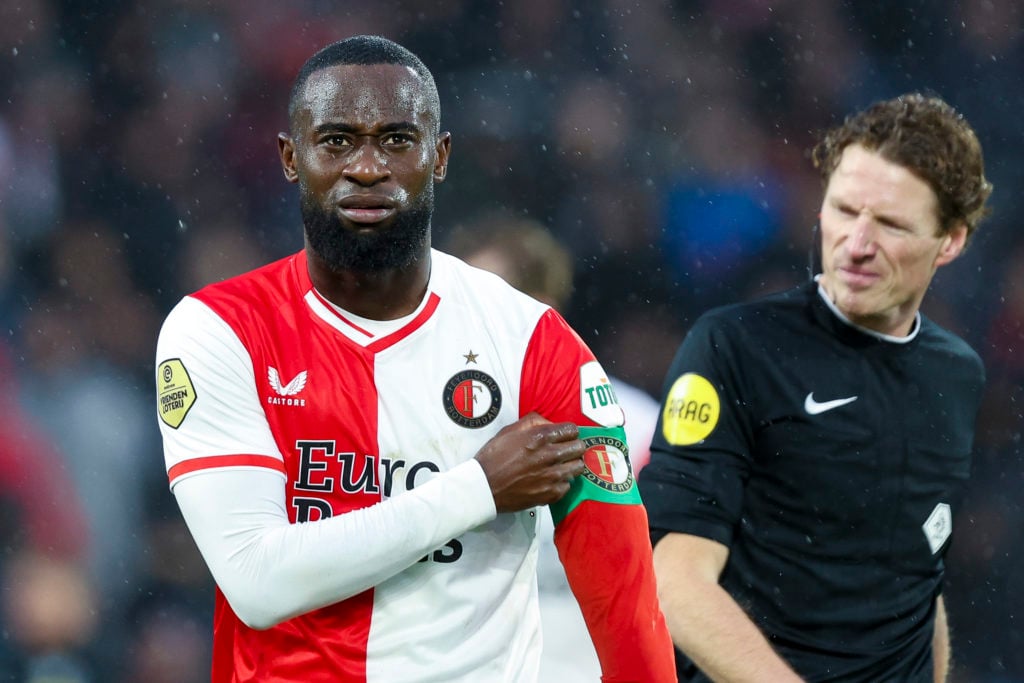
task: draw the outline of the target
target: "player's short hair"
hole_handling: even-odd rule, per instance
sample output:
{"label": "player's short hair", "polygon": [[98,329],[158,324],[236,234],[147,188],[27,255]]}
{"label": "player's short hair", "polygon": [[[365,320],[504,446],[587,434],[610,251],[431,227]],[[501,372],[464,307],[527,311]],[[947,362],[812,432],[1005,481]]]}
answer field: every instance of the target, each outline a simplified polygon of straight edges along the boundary
{"label": "player's short hair", "polygon": [[573,260],[571,253],[544,225],[532,219],[503,212],[493,212],[478,218],[469,225],[457,229],[446,241],[446,250],[456,256],[472,262],[475,256],[487,252],[501,256],[508,265],[507,271],[502,273],[513,287],[550,305],[557,310],[564,310],[572,294]]}
{"label": "player's short hair", "polygon": [[288,107],[289,122],[294,127],[294,119],[302,92],[310,75],[322,69],[337,65],[361,65],[394,64],[409,67],[417,73],[424,83],[429,112],[433,120],[435,136],[440,130],[440,101],[435,81],[431,72],[419,57],[406,48],[384,37],[372,35],[358,35],[331,44],[319,50],[304,63],[296,77],[290,92]]}
{"label": "player's short hair", "polygon": [[973,129],[961,114],[939,97],[910,92],[892,99],[876,102],[866,109],[848,116],[841,125],[827,131],[813,150],[812,159],[826,185],[839,163],[844,149],[851,144],[858,144],[892,162],[905,167],[928,184],[935,193],[938,203],[940,233],[944,234],[960,223],[966,224],[968,238],[973,234],[982,218],[989,213],[986,202],[994,187],[985,177],[981,145]]}

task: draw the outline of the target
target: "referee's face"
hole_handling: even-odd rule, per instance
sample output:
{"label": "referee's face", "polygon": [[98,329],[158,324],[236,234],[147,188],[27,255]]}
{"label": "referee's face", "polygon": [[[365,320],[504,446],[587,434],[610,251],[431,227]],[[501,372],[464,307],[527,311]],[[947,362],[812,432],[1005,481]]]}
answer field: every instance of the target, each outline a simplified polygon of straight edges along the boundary
{"label": "referee's face", "polygon": [[961,225],[944,235],[939,233],[937,197],[928,184],[909,170],[858,144],[846,148],[827,185],[821,211],[823,287],[840,311],[856,324],[885,334],[904,336],[910,332],[916,312],[937,268],[959,256],[966,240],[966,227]]}

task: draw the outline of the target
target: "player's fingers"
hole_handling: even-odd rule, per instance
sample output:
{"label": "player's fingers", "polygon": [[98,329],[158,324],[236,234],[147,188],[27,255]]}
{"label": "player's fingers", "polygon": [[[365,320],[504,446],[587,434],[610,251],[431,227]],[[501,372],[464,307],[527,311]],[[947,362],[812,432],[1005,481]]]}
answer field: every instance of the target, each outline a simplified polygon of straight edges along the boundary
{"label": "player's fingers", "polygon": [[548,504],[556,502],[562,498],[567,494],[570,487],[570,480],[563,480],[552,486],[552,494],[548,502]]}
{"label": "player's fingers", "polygon": [[578,440],[572,440],[553,443],[548,445],[545,450],[546,454],[552,464],[556,465],[576,461],[582,463],[582,459],[586,449],[586,445],[582,442]]}
{"label": "player's fingers", "polygon": [[561,443],[559,445],[565,454],[562,461],[579,460],[581,463],[588,448],[586,444],[578,439]]}
{"label": "player's fingers", "polygon": [[525,447],[533,451],[540,448],[549,441],[549,433],[552,423],[536,413],[529,413],[521,418],[516,422],[503,428],[499,434],[518,434],[520,438],[525,438]]}
{"label": "player's fingers", "polygon": [[582,459],[560,464],[557,470],[552,470],[552,472],[557,478],[550,487],[556,497],[549,502],[554,502],[562,498],[569,490],[574,480],[583,475],[586,470],[586,467]]}
{"label": "player's fingers", "polygon": [[503,427],[498,433],[497,437],[506,438],[526,438],[529,445],[535,442],[539,443],[544,439],[539,433],[543,430],[544,426],[551,422],[534,412],[533,412],[524,416],[517,421]]}
{"label": "player's fingers", "polygon": [[572,423],[552,423],[545,421],[545,423],[536,425],[529,428],[530,433],[525,443],[527,449],[540,452],[552,444],[567,442],[577,439],[578,434],[578,427]]}
{"label": "player's fingers", "polygon": [[550,425],[548,433],[548,439],[551,443],[577,440],[579,435],[579,429],[577,425],[571,422],[563,422]]}
{"label": "player's fingers", "polygon": [[570,480],[582,475],[586,469],[586,465],[584,460],[582,457],[569,461],[566,463],[567,473],[567,478]]}
{"label": "player's fingers", "polygon": [[541,425],[550,424],[550,421],[535,412],[530,412],[511,425],[512,426],[523,429],[528,429],[540,426]]}
{"label": "player's fingers", "polygon": [[570,422],[562,423],[550,423],[536,427],[534,432],[527,446],[532,449],[538,449],[557,444],[572,443],[578,439],[578,427],[574,424]]}

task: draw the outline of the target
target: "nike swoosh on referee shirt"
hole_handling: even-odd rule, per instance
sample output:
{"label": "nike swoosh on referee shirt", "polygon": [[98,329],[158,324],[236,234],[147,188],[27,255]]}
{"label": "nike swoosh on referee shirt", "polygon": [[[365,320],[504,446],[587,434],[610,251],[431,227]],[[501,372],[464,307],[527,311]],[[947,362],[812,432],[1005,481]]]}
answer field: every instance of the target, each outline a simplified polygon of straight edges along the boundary
{"label": "nike swoosh on referee shirt", "polygon": [[821,402],[814,400],[813,395],[813,391],[805,397],[804,407],[807,413],[811,415],[816,415],[833,409],[850,403],[857,400],[857,396],[848,397]]}

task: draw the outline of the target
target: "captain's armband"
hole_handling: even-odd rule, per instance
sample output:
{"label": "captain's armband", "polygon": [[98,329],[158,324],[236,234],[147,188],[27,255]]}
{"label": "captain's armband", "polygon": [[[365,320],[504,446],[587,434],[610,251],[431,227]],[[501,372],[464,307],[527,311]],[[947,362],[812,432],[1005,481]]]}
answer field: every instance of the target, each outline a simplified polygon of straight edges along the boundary
{"label": "captain's armband", "polygon": [[585,469],[583,474],[575,478],[565,496],[549,507],[556,526],[572,512],[583,501],[590,500],[623,505],[641,505],[640,496],[628,457],[629,452],[624,429],[620,427],[579,427],[579,438],[588,446],[584,456]]}

